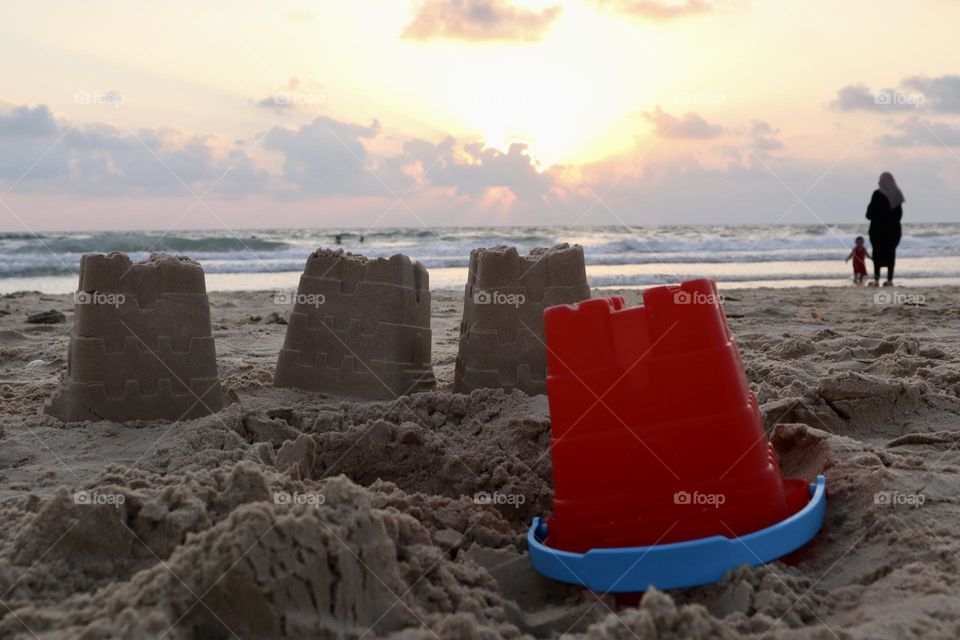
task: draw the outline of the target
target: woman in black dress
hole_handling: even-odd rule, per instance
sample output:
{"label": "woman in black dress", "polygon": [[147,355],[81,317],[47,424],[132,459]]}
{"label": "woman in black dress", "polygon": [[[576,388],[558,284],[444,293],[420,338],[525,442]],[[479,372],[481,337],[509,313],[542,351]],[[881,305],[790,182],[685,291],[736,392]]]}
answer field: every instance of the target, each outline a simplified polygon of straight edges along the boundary
{"label": "woman in black dress", "polygon": [[893,279],[896,251],[902,235],[901,225],[902,205],[905,199],[894,178],[889,172],[883,172],[879,179],[879,188],[874,191],[865,216],[870,220],[869,235],[871,244],[875,279],[869,286],[878,286],[881,274],[881,267],[887,267],[887,279],[883,286],[893,285]]}

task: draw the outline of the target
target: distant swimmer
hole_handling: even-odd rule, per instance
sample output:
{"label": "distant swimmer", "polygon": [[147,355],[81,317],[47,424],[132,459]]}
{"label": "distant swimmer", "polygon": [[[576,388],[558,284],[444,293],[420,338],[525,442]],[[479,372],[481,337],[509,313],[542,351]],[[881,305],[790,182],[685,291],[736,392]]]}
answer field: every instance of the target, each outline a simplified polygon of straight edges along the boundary
{"label": "distant swimmer", "polygon": [[339,245],[342,244],[342,234],[336,234],[335,237],[335,244]]}
{"label": "distant swimmer", "polygon": [[362,233],[359,237],[359,242],[362,243],[364,242],[364,236]]}

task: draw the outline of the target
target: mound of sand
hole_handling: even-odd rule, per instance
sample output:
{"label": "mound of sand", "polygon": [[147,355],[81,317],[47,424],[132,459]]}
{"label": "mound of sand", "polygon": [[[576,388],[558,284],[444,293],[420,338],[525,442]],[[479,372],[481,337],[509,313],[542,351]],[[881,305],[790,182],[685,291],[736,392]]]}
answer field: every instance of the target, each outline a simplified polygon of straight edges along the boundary
{"label": "mound of sand", "polygon": [[[178,423],[142,422],[121,426],[105,421],[65,426],[39,411],[62,371],[68,337],[55,326],[26,324],[27,314],[55,306],[70,315],[71,299],[27,294],[1,301],[11,310],[0,321],[0,532],[0,638],[424,638],[755,638],[952,638],[960,636],[959,557],[960,372],[956,307],[958,290],[928,292],[926,308],[877,308],[861,290],[740,291],[725,305],[785,475],[811,478],[822,472],[829,477],[829,505],[824,529],[811,544],[779,563],[734,569],[716,586],[647,594],[638,604],[548,581],[532,571],[523,538],[531,516],[548,513],[551,505],[550,426],[545,398],[484,388],[462,396],[443,389],[384,402],[350,402],[268,385],[286,327],[248,322],[250,315],[268,316],[272,303],[267,292],[210,296],[220,375],[232,404],[216,414]],[[452,383],[460,317],[459,296],[440,294],[434,302],[434,368],[448,389]],[[507,504],[481,499],[494,493],[522,498]]]}

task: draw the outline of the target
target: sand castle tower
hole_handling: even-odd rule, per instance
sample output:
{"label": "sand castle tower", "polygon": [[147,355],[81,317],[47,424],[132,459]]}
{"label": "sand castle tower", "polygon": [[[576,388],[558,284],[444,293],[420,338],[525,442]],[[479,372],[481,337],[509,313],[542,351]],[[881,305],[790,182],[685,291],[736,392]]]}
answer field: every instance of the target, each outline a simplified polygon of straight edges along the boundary
{"label": "sand castle tower", "polygon": [[75,298],[76,323],[69,345],[66,376],[60,391],[45,405],[45,412],[64,421],[101,420],[123,421],[160,419],[173,421],[198,417],[220,410],[223,405],[203,269],[198,263],[188,258],[153,253],[145,262],[134,263],[123,253],[85,255],[81,260],[79,285]]}
{"label": "sand castle tower", "polygon": [[549,248],[535,248],[526,256],[520,256],[515,248],[503,246],[473,250],[470,257],[470,270],[466,287],[459,348],[455,373],[455,391],[463,394],[480,387],[499,387],[508,390],[519,389],[531,395],[546,393],[546,351],[544,337],[543,312],[546,307],[561,304],[570,304],[589,299],[590,293],[586,277],[582,246],[562,244]]}
{"label": "sand castle tower", "polygon": [[430,297],[428,272],[421,264],[404,255],[373,259],[340,251],[320,250],[309,256],[294,299],[284,345],[279,355],[275,378],[275,385],[350,397],[386,399],[433,388],[435,383],[431,361]]}

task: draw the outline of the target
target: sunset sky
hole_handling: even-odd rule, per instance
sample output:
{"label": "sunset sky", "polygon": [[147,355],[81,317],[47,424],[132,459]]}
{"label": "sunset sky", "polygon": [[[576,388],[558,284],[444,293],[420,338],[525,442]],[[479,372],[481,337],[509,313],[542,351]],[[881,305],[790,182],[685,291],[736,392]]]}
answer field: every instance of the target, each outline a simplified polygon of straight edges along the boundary
{"label": "sunset sky", "polygon": [[532,0],[180,1],[165,2],[0,0],[0,230],[44,230],[544,224],[831,223],[860,221],[880,171],[893,171],[906,195],[905,215],[916,221],[956,221],[960,196],[960,62],[956,40],[960,3],[949,0],[885,1]]}

